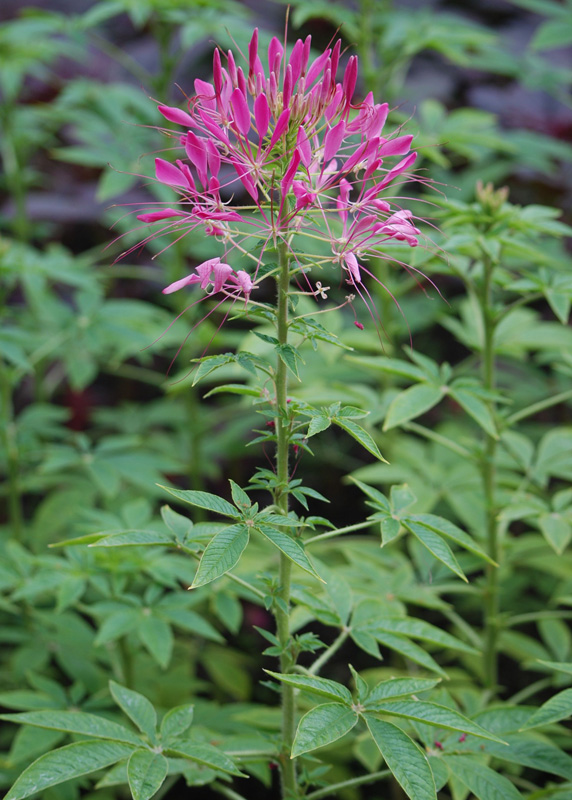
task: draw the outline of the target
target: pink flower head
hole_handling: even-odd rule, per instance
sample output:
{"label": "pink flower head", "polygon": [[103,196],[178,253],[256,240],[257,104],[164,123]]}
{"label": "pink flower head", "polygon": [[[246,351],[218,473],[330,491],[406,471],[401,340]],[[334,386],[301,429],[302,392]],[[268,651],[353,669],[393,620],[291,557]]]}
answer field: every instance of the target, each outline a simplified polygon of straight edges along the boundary
{"label": "pink flower head", "polygon": [[[376,103],[371,92],[360,101],[358,58],[350,55],[341,69],[343,57],[339,41],[310,61],[311,37],[296,41],[290,51],[274,36],[266,53],[260,53],[258,35],[255,29],[241,64],[231,51],[214,50],[212,83],[198,79],[184,109],[161,105],[158,109],[166,120],[182,127],[179,139],[183,151],[174,162],[166,158],[156,158],[156,180],[177,195],[179,200],[137,215],[142,223],[156,225],[148,238],[175,233],[180,238],[198,226],[207,235],[222,241],[225,261],[218,256],[202,263],[189,275],[165,288],[165,294],[196,283],[206,292],[249,301],[267,243],[286,243],[293,248],[291,232],[307,237],[308,249],[292,253],[303,274],[315,263],[322,268],[335,264],[370,309],[371,298],[363,281],[379,280],[368,266],[371,258],[391,260],[392,245],[402,243],[417,246],[420,234],[410,211],[395,202],[402,192],[393,188],[410,180],[417,153],[411,151],[412,137],[399,131],[395,136],[385,130],[389,109],[387,103]],[[331,254],[308,255],[316,238],[327,244]],[[252,277],[246,269],[236,269],[238,256],[252,263]]]}

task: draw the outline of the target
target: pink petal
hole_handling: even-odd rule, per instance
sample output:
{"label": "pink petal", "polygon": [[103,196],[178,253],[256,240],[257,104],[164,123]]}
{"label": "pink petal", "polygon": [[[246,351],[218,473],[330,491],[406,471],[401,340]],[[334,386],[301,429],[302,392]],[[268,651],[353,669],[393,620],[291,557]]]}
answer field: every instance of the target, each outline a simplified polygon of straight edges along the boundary
{"label": "pink petal", "polygon": [[414,137],[411,135],[405,135],[385,142],[381,146],[380,151],[380,155],[384,157],[394,155],[406,155],[410,150],[412,141]]}
{"label": "pink petal", "polygon": [[327,132],[324,139],[324,163],[328,162],[336,155],[345,135],[346,126],[343,120],[329,130]]}
{"label": "pink petal", "polygon": [[239,89],[235,89],[232,94],[230,101],[234,117],[234,121],[238,129],[243,135],[247,135],[250,129],[251,121],[249,107],[244,95]]}
{"label": "pink petal", "polygon": [[302,163],[307,167],[310,165],[312,158],[312,152],[311,145],[305,130],[304,126],[300,126],[297,136],[297,148],[300,153]]}
{"label": "pink petal", "polygon": [[162,294],[170,294],[188,285],[199,282],[199,277],[194,273],[190,275],[171,284],[162,290]]}
{"label": "pink petal", "polygon": [[269,150],[273,150],[272,149],[288,127],[290,116],[290,109],[286,108],[281,114],[278,119],[273,133],[270,141]]}
{"label": "pink petal", "polygon": [[291,186],[300,162],[300,153],[296,147],[291,162],[283,177],[281,185],[283,195],[286,195]]}
{"label": "pink petal", "polygon": [[187,113],[177,108],[160,105],[158,107],[159,112],[169,121],[188,127],[194,127],[194,122],[191,116]]}
{"label": "pink petal", "polygon": [[215,293],[220,291],[229,276],[233,271],[232,266],[220,261],[213,267],[212,271],[214,275],[214,288],[213,290]]}
{"label": "pink petal", "polygon": [[145,213],[137,215],[137,219],[146,223],[150,223],[175,217],[183,217],[187,215],[185,213],[171,208],[167,208],[163,210],[155,212]]}
{"label": "pink petal", "polygon": [[168,185],[187,188],[188,186],[188,181],[182,172],[174,165],[160,158],[156,158],[155,161],[157,179],[161,182]]}

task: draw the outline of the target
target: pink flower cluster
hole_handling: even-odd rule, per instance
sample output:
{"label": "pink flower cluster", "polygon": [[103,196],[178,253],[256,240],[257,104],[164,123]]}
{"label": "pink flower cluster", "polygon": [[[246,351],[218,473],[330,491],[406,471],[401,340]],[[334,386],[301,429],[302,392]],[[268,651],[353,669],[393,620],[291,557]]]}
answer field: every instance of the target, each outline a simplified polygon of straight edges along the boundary
{"label": "pink flower cluster", "polygon": [[[381,198],[392,182],[407,180],[417,154],[411,151],[412,136],[401,135],[385,138],[382,134],[388,113],[388,104],[375,104],[371,92],[360,102],[353,101],[358,72],[357,56],[348,58],[341,83],[336,80],[340,59],[340,41],[310,61],[311,37],[296,41],[288,58],[277,37],[268,46],[266,71],[258,51],[258,30],[249,43],[247,64],[237,66],[232,50],[222,56],[218,49],[214,51],[212,84],[198,79],[186,110],[168,106],[158,106],[162,116],[186,130],[180,137],[185,156],[174,163],[156,158],[156,180],[177,190],[180,198],[176,208],[170,207],[137,216],[144,223],[164,223],[158,233],[185,232],[201,225],[207,235],[217,237],[224,246],[223,259],[212,259],[198,266],[193,274],[163,290],[168,293],[195,282],[203,289],[248,299],[256,281],[265,246],[258,252],[247,240],[253,236],[257,242],[291,243],[291,232],[328,241],[332,256],[311,256],[312,264],[338,263],[348,283],[362,294],[362,271],[372,274],[364,264],[369,256],[388,257],[386,244],[392,239],[416,246],[420,232],[412,221],[412,213]],[[243,270],[234,271],[229,264],[234,250],[253,260],[252,278]],[[293,256],[304,271],[304,257],[294,252]],[[246,204],[238,205],[234,198],[247,196]]]}

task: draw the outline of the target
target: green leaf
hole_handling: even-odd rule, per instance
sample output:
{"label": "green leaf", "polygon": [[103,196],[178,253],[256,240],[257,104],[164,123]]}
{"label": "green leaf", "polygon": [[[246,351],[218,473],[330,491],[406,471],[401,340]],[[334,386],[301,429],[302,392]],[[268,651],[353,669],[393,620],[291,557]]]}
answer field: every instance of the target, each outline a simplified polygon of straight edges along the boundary
{"label": "green leaf", "polygon": [[190,727],[193,719],[194,706],[191,704],[186,704],[174,708],[168,711],[165,715],[162,721],[160,731],[161,738],[164,740],[181,735]]}
{"label": "green leaf", "polygon": [[404,791],[411,800],[436,800],[436,790],[432,772],[426,756],[414,742],[401,729],[394,725],[366,715],[367,726],[387,765]]}
{"label": "green leaf", "polygon": [[368,708],[375,706],[376,703],[385,701],[389,699],[421,692],[426,691],[440,683],[440,679],[422,679],[394,678],[389,680],[383,681],[376,685],[369,694],[365,706]]}
{"label": "green leaf", "polygon": [[172,756],[186,758],[207,767],[240,777],[249,777],[241,772],[231,759],[222,751],[206,743],[198,743],[186,741],[179,741],[165,748],[165,753]]}
{"label": "green leaf", "polygon": [[3,800],[19,800],[71,779],[79,777],[112,765],[130,756],[133,751],[133,747],[126,744],[116,742],[82,741],[54,750],[42,756],[35,761],[21,774]]}
{"label": "green leaf", "polygon": [[230,480],[231,490],[233,501],[235,505],[238,509],[247,509],[251,507],[252,503],[247,493],[232,480]]}
{"label": "green leaf", "polygon": [[261,393],[260,389],[243,384],[225,384],[214,388],[204,395],[205,399],[217,394],[224,393],[228,393],[247,396],[260,397]]}
{"label": "green leaf", "polygon": [[481,546],[470,536],[464,531],[453,523],[448,520],[433,514],[418,514],[408,516],[408,519],[428,528],[434,532],[448,538],[467,550],[479,556],[494,565],[495,563]]}
{"label": "green leaf", "polygon": [[307,434],[308,438],[329,428],[332,423],[330,418],[324,413],[320,413],[313,416],[312,417],[309,424]]}
{"label": "green leaf", "polygon": [[485,402],[470,392],[460,389],[451,388],[449,392],[450,396],[471,416],[484,431],[494,438],[498,440],[498,435],[493,417],[489,408]]}
{"label": "green leaf", "polygon": [[159,665],[165,669],[170,663],[174,642],[173,634],[171,628],[168,623],[154,615],[150,614],[143,617],[139,622],[137,632],[140,639],[148,651]]}
{"label": "green leaf", "polygon": [[351,706],[353,702],[352,696],[349,690],[343,685],[331,680],[308,675],[287,674],[276,673],[266,669],[265,672],[281,682],[286,683],[304,691],[310,692],[334,701],[341,701]]}
{"label": "green leaf", "polygon": [[547,541],[558,554],[562,554],[572,537],[572,525],[557,512],[551,512],[540,515],[537,521],[541,531]]}
{"label": "green leaf", "polygon": [[429,410],[441,400],[444,394],[443,388],[428,383],[424,383],[410,387],[395,397],[388,409],[383,428],[384,432],[419,416]]}
{"label": "green leaf", "polygon": [[379,450],[377,445],[369,433],[350,419],[335,417],[332,421],[348,433],[369,452],[382,462],[388,463]]}
{"label": "green leaf", "polygon": [[[553,662],[541,660],[538,660],[538,663],[555,670],[568,674],[572,675],[572,662]],[[1,701],[1,695],[0,698]]]}
{"label": "green leaf", "polygon": [[392,513],[392,509],[388,499],[378,490],[366,484],[352,476],[349,477],[370,499],[374,501],[376,507],[390,514]]}
{"label": "green leaf", "polygon": [[0,715],[0,719],[20,724],[32,725],[36,727],[57,730],[127,743],[141,746],[141,741],[138,736],[122,725],[90,713],[73,711],[49,711],[34,711],[15,714],[8,714]]}
{"label": "green leaf", "polygon": [[236,565],[247,545],[249,540],[248,528],[243,523],[233,525],[224,529],[215,535],[204,551],[191,588],[207,584],[226,573]]}
{"label": "green leaf", "polygon": [[200,363],[193,380],[193,387],[203,378],[220,367],[235,361],[235,359],[233,355],[229,353],[206,357],[199,359]]}
{"label": "green leaf", "polygon": [[154,742],[157,719],[156,712],[149,700],[138,692],[132,690],[122,686],[113,681],[109,681],[109,685],[111,693],[115,701],[136,726]]}
{"label": "green leaf", "polygon": [[281,360],[297,379],[300,380],[298,365],[298,361],[304,363],[298,351],[291,344],[278,344],[275,348]]}
{"label": "green leaf", "polygon": [[171,546],[174,544],[173,537],[166,534],[152,531],[140,530],[135,530],[131,531],[125,531],[104,536],[88,546],[93,547],[108,547],[131,546],[148,546],[152,545]]}
{"label": "green leaf", "polygon": [[402,520],[403,525],[410,531],[433,556],[466,582],[469,582],[461,569],[450,547],[441,537],[431,530],[424,526],[417,523],[408,518]]}
{"label": "green leaf", "polygon": [[256,528],[264,537],[270,541],[286,556],[303,570],[319,580],[323,582],[310,561],[301,543],[294,539],[289,535],[269,525],[259,524]]}
{"label": "green leaf", "polygon": [[524,730],[549,724],[568,718],[572,715],[572,688],[568,688],[556,694],[537,709],[531,716],[521,730]]}
{"label": "green leaf", "polygon": [[511,782],[507,778],[474,759],[467,756],[454,755],[445,757],[444,760],[453,775],[480,800],[522,800],[522,796]]}
{"label": "green leaf", "polygon": [[357,723],[359,718],[357,713],[352,709],[338,703],[328,703],[316,707],[312,709],[302,717],[299,723],[292,749],[292,758],[324,746],[338,740],[350,731]]}
{"label": "green leaf", "polygon": [[366,626],[375,634],[379,631],[387,632],[419,639],[470,654],[478,654],[477,650],[438,627],[422,620],[408,617],[383,617]]}
{"label": "green leaf", "polygon": [[572,22],[564,16],[563,18],[545,21],[537,30],[531,42],[531,49],[536,50],[550,50],[556,48],[564,47],[572,43]]}
{"label": "green leaf", "polygon": [[487,743],[485,752],[510,763],[517,764],[539,770],[562,777],[572,782],[572,757],[557,747],[544,741],[540,737],[523,734],[503,734],[509,747],[495,743]]}
{"label": "green leaf", "polygon": [[159,487],[163,489],[184,502],[197,507],[212,511],[225,516],[236,518],[240,516],[236,508],[227,501],[217,495],[205,492],[192,490],[178,490],[163,486]]}
{"label": "green leaf", "polygon": [[376,712],[414,720],[443,729],[459,731],[468,734],[472,734],[481,738],[503,743],[501,739],[487,731],[455,710],[437,704],[424,701],[406,700],[399,700],[392,702],[378,704]]}
{"label": "green leaf", "polygon": [[127,774],[133,800],[150,800],[156,793],[162,785],[166,777],[168,768],[168,760],[161,754],[147,750],[141,749],[134,752],[129,759],[127,767]]}
{"label": "green leaf", "polygon": [[[369,636],[374,636],[377,641],[383,645],[401,654],[431,671],[435,672],[443,677],[447,677],[446,673],[427,651],[401,634],[397,635],[383,631],[378,628]],[[367,631],[359,631],[366,633],[370,633]]]}

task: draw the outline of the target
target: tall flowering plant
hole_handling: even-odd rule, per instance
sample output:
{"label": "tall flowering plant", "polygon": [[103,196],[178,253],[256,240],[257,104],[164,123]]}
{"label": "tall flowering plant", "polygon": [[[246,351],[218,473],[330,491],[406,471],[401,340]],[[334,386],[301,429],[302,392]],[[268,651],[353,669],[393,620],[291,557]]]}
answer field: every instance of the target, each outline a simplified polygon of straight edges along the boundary
{"label": "tall flowering plant", "polygon": [[[382,259],[400,262],[390,254],[394,242],[416,247],[420,234],[411,211],[400,206],[401,185],[416,178],[411,172],[416,160],[411,134],[384,134],[389,105],[376,103],[371,93],[357,101],[358,59],[351,55],[338,81],[341,52],[340,41],[311,60],[311,37],[296,41],[289,55],[276,37],[261,57],[255,29],[244,65],[237,65],[233,52],[214,51],[212,84],[199,79],[184,109],[161,105],[158,110],[169,123],[182,127],[176,161],[156,158],[156,180],[178,193],[178,202],[145,210],[137,220],[153,226],[148,237],[180,238],[197,227],[220,244],[220,254],[196,266],[190,274],[164,288],[164,294],[187,289],[216,301],[210,310],[238,307],[274,326],[274,335],[260,334],[275,350],[273,359],[245,353],[202,358],[195,380],[237,357],[262,379],[259,400],[268,402],[270,420],[260,439],[275,444],[275,468],[258,470],[245,490],[231,481],[232,502],[207,492],[169,490],[177,499],[226,517],[229,524],[214,536],[200,554],[193,589],[225,575],[241,582],[233,572],[251,537],[257,536],[275,546],[280,564],[276,580],[248,588],[274,613],[276,632],[266,634],[273,646],[266,652],[279,658],[280,671],[268,673],[281,683],[282,734],[273,757],[280,770],[283,798],[302,797],[307,777],[300,777],[299,756],[338,739],[364,721],[392,773],[409,797],[418,800],[435,797],[435,781],[426,755],[401,728],[380,718],[380,700],[430,690],[439,681],[425,678],[381,683],[370,696],[364,680],[354,672],[357,694],[354,699],[346,687],[317,675],[351,632],[344,624],[339,637],[307,668],[298,664],[300,653],[325,647],[314,636],[295,636],[291,629],[292,569],[301,569],[318,586],[326,581],[307,553],[306,545],[370,525],[370,521],[308,537],[318,523],[295,512],[300,503],[307,508],[307,497],[325,499],[293,477],[290,457],[314,435],[336,423],[378,459],[384,460],[373,437],[355,421],[367,413],[338,403],[319,409],[297,399],[288,382],[299,378],[297,343],[307,338],[335,340],[314,318],[324,307],[311,314],[296,314],[295,297],[303,293],[319,303],[328,299],[329,282],[346,286],[338,307],[362,300],[366,308],[365,325],[379,322],[368,284],[379,280],[369,260]],[[297,697],[301,690],[325,699],[299,720]],[[258,290],[265,281],[275,282],[275,303],[261,302]],[[247,493],[264,489],[270,493],[271,503],[260,510]],[[467,728],[486,737],[486,732],[466,721]],[[454,729],[466,730],[458,718],[451,723]],[[426,708],[428,725],[438,722]],[[364,328],[354,309],[355,326]]]}

